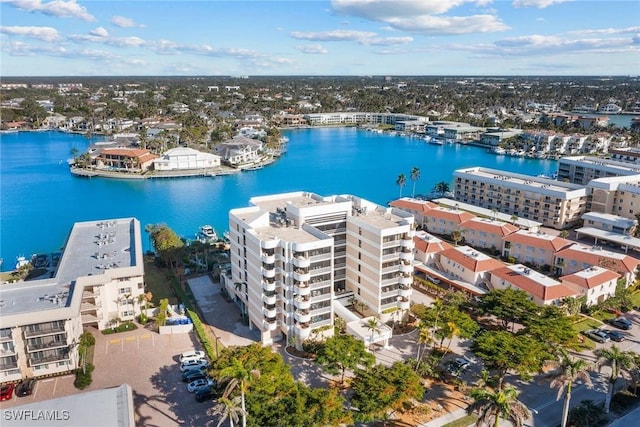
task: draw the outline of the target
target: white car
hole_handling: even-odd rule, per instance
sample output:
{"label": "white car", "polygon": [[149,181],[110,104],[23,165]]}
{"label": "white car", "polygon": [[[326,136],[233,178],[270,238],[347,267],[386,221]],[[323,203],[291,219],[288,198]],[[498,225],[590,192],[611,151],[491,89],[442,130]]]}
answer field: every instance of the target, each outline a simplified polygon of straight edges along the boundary
{"label": "white car", "polygon": [[182,363],[189,360],[197,360],[204,359],[206,354],[202,351],[198,351],[192,350],[191,351],[187,351],[183,353],[179,356],[179,361]]}
{"label": "white car", "polygon": [[215,383],[212,379],[208,378],[200,378],[202,379],[198,379],[191,382],[187,385],[187,390],[192,393],[195,392],[200,389],[205,387],[214,385]]}
{"label": "white car", "polygon": [[195,360],[192,359],[181,363],[180,367],[180,371],[183,372],[187,370],[200,368],[201,367],[205,367],[209,364],[208,363],[207,361],[203,359]]}

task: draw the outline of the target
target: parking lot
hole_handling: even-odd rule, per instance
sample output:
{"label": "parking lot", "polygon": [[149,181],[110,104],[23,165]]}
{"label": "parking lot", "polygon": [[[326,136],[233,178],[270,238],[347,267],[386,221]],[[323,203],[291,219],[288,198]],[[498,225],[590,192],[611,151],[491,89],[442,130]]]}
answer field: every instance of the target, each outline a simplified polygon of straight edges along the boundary
{"label": "parking lot", "polygon": [[[186,350],[200,349],[195,333],[175,335],[160,335],[146,328],[141,328],[134,331],[110,335],[104,335],[96,330],[91,330],[96,338],[94,361],[93,383],[84,391],[97,390],[120,385],[126,383],[132,387],[136,422],[137,426],[208,425],[214,423],[206,411],[213,404],[196,402],[192,393],[187,392],[185,383],[181,382],[181,373],[179,369],[178,355]],[[71,395],[81,392],[73,386],[74,376],[64,376],[38,380],[33,395],[19,398],[15,396],[10,400],[1,403],[0,407],[4,409],[14,406]]]}

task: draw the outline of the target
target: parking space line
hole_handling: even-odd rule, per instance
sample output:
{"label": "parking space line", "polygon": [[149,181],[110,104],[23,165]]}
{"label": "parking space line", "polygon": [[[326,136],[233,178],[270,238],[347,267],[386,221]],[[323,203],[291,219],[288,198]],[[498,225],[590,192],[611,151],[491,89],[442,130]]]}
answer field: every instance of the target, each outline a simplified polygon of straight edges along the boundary
{"label": "parking space line", "polygon": [[137,339],[138,338],[134,336],[132,337],[126,337],[125,340],[128,341],[132,341]]}
{"label": "parking space line", "polygon": [[111,344],[115,344],[119,342],[121,340],[119,339],[112,339],[109,341]]}
{"label": "parking space line", "polygon": [[56,378],[54,382],[53,395],[54,397],[56,394],[56,392],[58,379]]}

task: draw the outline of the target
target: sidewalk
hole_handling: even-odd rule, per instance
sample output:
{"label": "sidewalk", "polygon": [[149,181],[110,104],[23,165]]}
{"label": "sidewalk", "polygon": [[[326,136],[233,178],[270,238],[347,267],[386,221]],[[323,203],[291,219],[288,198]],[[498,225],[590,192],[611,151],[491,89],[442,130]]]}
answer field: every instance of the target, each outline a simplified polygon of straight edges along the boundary
{"label": "sidewalk", "polygon": [[421,425],[420,427],[440,427],[446,424],[461,418],[466,417],[467,413],[465,409],[459,409],[452,412],[443,414],[441,416]]}

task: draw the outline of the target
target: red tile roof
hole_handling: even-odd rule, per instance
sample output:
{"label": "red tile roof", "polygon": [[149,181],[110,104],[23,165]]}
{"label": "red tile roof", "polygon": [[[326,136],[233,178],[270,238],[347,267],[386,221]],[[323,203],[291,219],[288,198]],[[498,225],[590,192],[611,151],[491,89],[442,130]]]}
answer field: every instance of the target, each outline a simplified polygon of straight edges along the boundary
{"label": "red tile roof", "polygon": [[637,267],[640,263],[640,260],[627,255],[624,255],[602,250],[597,250],[576,244],[557,252],[555,256],[566,260],[575,260],[582,263],[586,263],[595,266],[602,266],[602,262],[611,262],[611,266],[606,267],[621,274],[634,273]]}
{"label": "red tile roof", "polygon": [[389,203],[390,206],[395,207],[401,209],[405,209],[414,212],[420,212],[424,213],[439,206],[432,202],[418,200],[414,199],[402,198],[393,201]]}
{"label": "red tile roof", "polygon": [[[490,271],[505,266],[502,262],[487,256],[476,251],[467,246],[455,247],[445,250],[440,253],[441,258],[447,258],[461,265],[465,268],[474,272],[479,272]],[[478,254],[478,256],[474,256],[471,254]]]}
{"label": "red tile roof", "polygon": [[481,218],[474,218],[464,222],[460,226],[465,230],[469,230],[482,231],[504,237],[520,230],[517,226],[511,224],[498,221],[494,221]]}
{"label": "red tile roof", "polygon": [[[617,280],[621,275],[605,268],[597,267],[596,268],[583,270],[579,272],[561,277],[562,282],[568,282],[587,289],[591,289],[600,286],[613,280]],[[589,272],[593,270],[593,274]]]}
{"label": "red tile roof", "polygon": [[439,207],[436,208],[432,209],[425,213],[425,217],[430,217],[438,219],[445,219],[446,221],[450,221],[457,224],[459,224],[477,217],[469,212],[459,210]]}
{"label": "red tile roof", "polygon": [[420,237],[416,235],[413,239],[417,250],[424,253],[435,253],[440,252],[453,247],[452,245],[442,240],[432,236],[427,240]]}
{"label": "red tile roof", "polygon": [[504,240],[508,242],[519,243],[537,248],[541,248],[552,252],[556,252],[574,244],[574,242],[558,237],[552,237],[548,235],[522,230],[505,236]]}
{"label": "red tile roof", "polygon": [[569,287],[558,282],[554,284],[546,286],[538,281],[534,280],[535,276],[531,276],[521,271],[515,270],[506,266],[505,267],[492,271],[490,275],[499,277],[509,284],[525,292],[546,302],[570,296],[578,295],[579,293]]}

